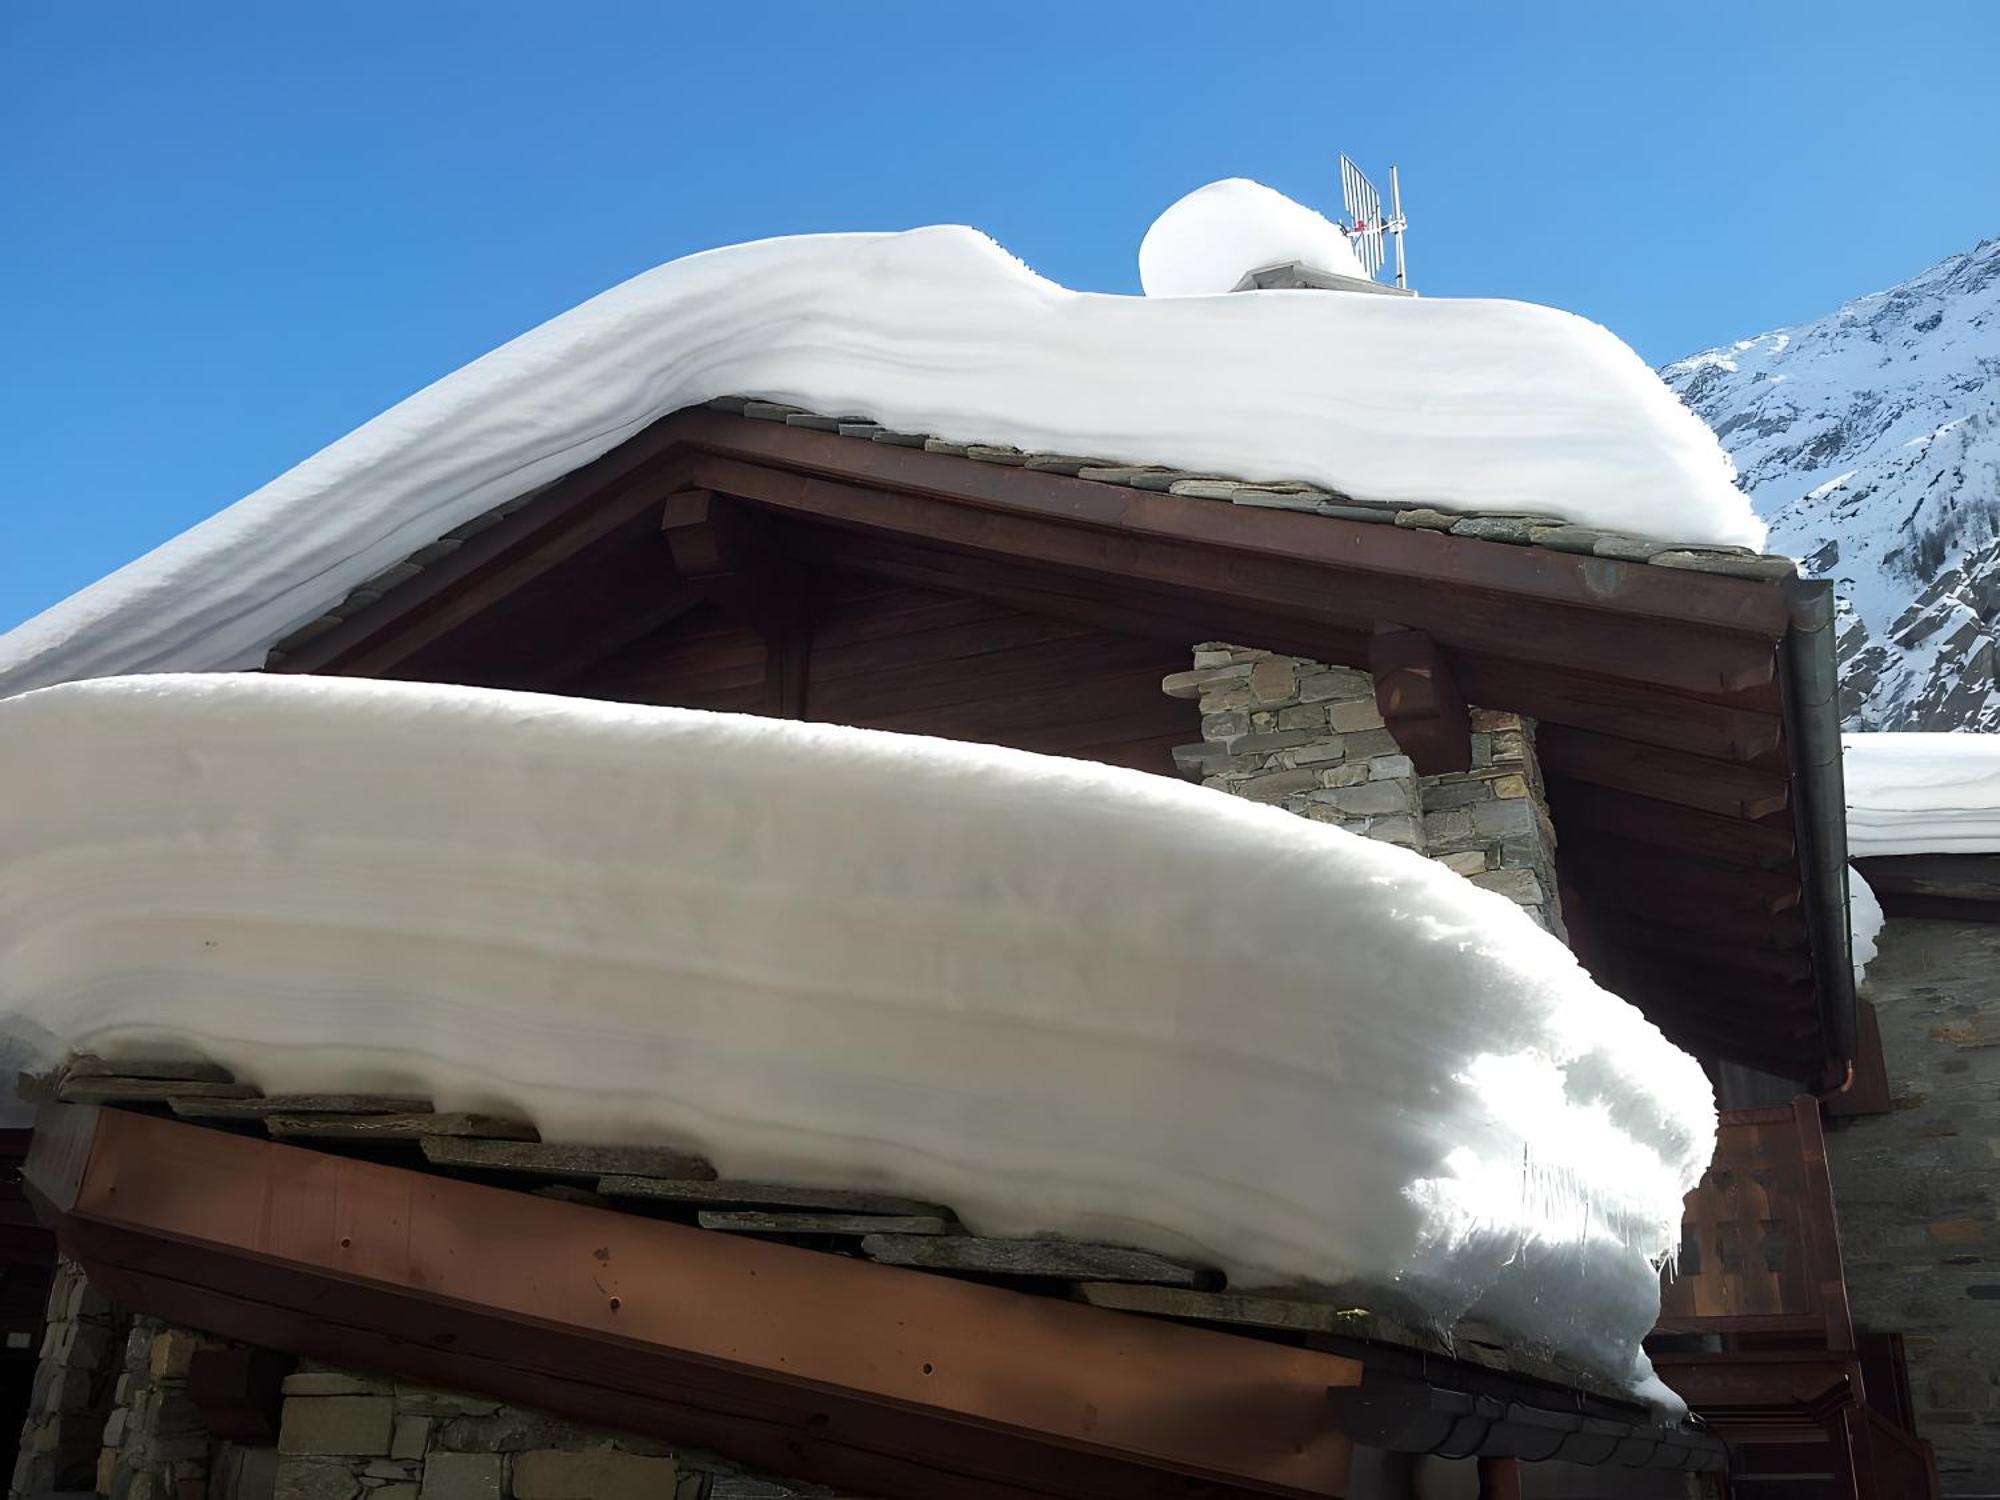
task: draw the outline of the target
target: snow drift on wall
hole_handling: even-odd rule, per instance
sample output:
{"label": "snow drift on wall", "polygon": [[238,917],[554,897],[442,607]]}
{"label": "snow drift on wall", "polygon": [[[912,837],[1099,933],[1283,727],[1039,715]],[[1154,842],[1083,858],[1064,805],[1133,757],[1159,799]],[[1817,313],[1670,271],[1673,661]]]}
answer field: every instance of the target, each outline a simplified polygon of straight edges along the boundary
{"label": "snow drift on wall", "polygon": [[1879,939],[1886,922],[1885,914],[1875,893],[1859,871],[1850,865],[1846,871],[1851,960],[1856,984],[1864,982],[1866,971],[1879,954]]}
{"label": "snow drift on wall", "polygon": [[937,435],[1263,480],[1304,479],[1366,499],[1545,514],[1676,541],[1758,545],[1763,536],[1716,441],[1627,347],[1602,328],[1565,313],[1517,302],[1395,298],[1302,290],[1156,299],[1071,292],[1038,276],[974,229],[935,226],[909,232],[772,239],[688,256],[633,278],[431,385],[216,516],[0,639],[0,694],[106,674],[258,666],[269,645],[439,535],[608,451],[663,415],[723,394],[747,394]]}
{"label": "snow drift on wall", "polygon": [[191,1046],[269,1090],[382,1089],[430,1094],[442,1107],[520,1110],[553,1139],[650,1142],[700,1149],[727,1175],[887,1189],[951,1203],[977,1231],[1106,1239],[1213,1261],[1242,1285],[1318,1282],[1392,1286],[1445,1324],[1468,1310],[1641,1385],[1650,1377],[1639,1342],[1658,1314],[1655,1260],[1678,1241],[1682,1199],[1710,1159],[1716,1118],[1704,1073],[1513,904],[1416,855],[1281,812],[1136,772],[1022,752],[833,726],[414,684],[251,675],[114,678],[0,701],[0,1014],[9,1044],[32,1064],[82,1044],[106,1053]]}
{"label": "snow drift on wall", "polygon": [[1843,770],[1847,803],[1848,849],[1853,858],[1920,853],[2000,853],[2000,734],[1885,732],[1843,735]]}

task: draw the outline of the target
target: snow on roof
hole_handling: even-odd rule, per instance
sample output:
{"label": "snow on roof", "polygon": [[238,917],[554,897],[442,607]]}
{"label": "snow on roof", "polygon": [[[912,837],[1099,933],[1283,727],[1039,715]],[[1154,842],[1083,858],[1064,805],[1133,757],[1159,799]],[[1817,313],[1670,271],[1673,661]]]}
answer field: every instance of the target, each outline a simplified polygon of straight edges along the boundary
{"label": "snow on roof", "polygon": [[1206,184],[1176,201],[1157,218],[1140,244],[1138,259],[1142,288],[1148,297],[1200,295],[1232,292],[1247,272],[1297,262],[1319,271],[1362,279],[1367,275],[1344,232],[1317,212],[1261,184],[1241,177]]}
{"label": "snow on roof", "polygon": [[1849,854],[1854,858],[1923,853],[2000,853],[2000,734],[1887,732],[1843,735]]}
{"label": "snow on roof", "polygon": [[1361,500],[1543,516],[1693,543],[1758,546],[1765,532],[1738,491],[1722,448],[1632,351],[1601,327],[1568,314],[1520,302],[1355,296],[1311,291],[1149,298],[1074,292],[1041,278],[976,230],[946,225],[904,232],[763,240],[684,257],[629,280],[439,380],[215,516],[0,638],[0,694],[110,673],[254,667],[269,647],[368,579],[451,530],[605,453],[665,414],[723,395],[749,395],[825,412],[861,414],[898,430],[1257,480],[1308,481]]}
{"label": "snow on roof", "polygon": [[1354,1282],[1397,1291],[1447,1326],[1468,1312],[1636,1385],[1650,1379],[1639,1342],[1658,1315],[1657,1269],[1713,1148],[1716,1114],[1704,1072],[1515,905],[1420,856],[1276,810],[1134,771],[1004,749],[818,724],[396,682],[218,673],[74,683],[0,702],[0,1035],[30,1067],[80,1048],[111,1056],[189,1046],[270,1092],[373,1089],[526,1115],[551,1139],[692,1147],[732,1178],[877,1188],[954,1205],[975,1231],[1109,1240],[1210,1261],[1243,1285]]}

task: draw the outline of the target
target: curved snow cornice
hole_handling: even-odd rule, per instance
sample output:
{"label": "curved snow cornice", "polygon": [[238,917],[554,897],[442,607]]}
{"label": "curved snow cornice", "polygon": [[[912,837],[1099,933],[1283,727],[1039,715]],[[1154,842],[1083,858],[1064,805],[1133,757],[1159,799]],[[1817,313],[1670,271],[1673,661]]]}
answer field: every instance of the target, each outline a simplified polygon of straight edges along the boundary
{"label": "curved snow cornice", "polygon": [[1074,292],[1039,277],[977,230],[943,225],[901,233],[795,237],[722,248],[668,263],[607,291],[429,386],[215,516],[0,638],[0,694],[112,673],[242,668],[359,583],[455,527],[608,451],[667,413],[725,394],[747,394],[823,411],[858,412],[897,429],[1266,480],[1306,480],[1362,500],[1418,502],[1450,510],[1523,512],[1691,543],[1760,545],[1764,535],[1714,437],[1615,335],[1576,316],[1519,302],[1364,297],[1302,291],[1156,299]]}
{"label": "curved snow cornice", "polygon": [[1162,776],[1004,748],[831,725],[448,686],[278,674],[216,674],[74,683],[0,704],[0,1058],[37,1070],[80,1048],[111,1056],[192,1051],[273,1092],[384,1091],[526,1117],[549,1139],[697,1150],[727,1178],[872,1189],[953,1205],[976,1233],[1108,1240],[1217,1265],[1242,1285],[1387,1288],[1443,1329],[1470,1313],[1673,1405],[1640,1348],[1659,1311],[1658,1270],[1714,1147],[1715,1105],[1704,1072],[1512,902],[1413,852]]}

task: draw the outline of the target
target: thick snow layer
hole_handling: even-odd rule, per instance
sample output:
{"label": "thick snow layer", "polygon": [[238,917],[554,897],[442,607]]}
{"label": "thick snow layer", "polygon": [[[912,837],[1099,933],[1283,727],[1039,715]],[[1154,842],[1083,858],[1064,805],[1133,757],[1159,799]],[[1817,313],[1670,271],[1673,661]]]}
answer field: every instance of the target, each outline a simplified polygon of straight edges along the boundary
{"label": "thick snow layer", "polygon": [[2000,734],[1950,733],[1854,733],[1843,736],[1849,853],[1855,857],[1926,853],[2000,853]]}
{"label": "thick snow layer", "polygon": [[1866,970],[1879,953],[1879,938],[1886,921],[1885,914],[1872,888],[1858,870],[1850,865],[1847,870],[1849,921],[1852,963],[1856,985],[1864,981]]}
{"label": "thick snow layer", "polygon": [[1306,479],[1367,499],[1540,513],[1677,540],[1758,544],[1763,536],[1716,441],[1627,347],[1602,328],[1566,313],[1517,302],[1397,298],[1300,291],[1157,299],[1072,292],[1040,278],[976,230],[939,226],[907,232],[774,239],[697,254],[643,273],[440,380],[221,513],[0,639],[0,695],[87,676],[257,666],[269,645],[440,534],[604,453],[665,414],[722,394],[750,394],[837,414],[858,412],[895,428],[1263,480]]}
{"label": "thick snow layer", "polygon": [[950,1203],[979,1231],[1104,1238],[1215,1261],[1241,1284],[1317,1282],[1394,1286],[1441,1321],[1470,1310],[1640,1384],[1650,1378],[1639,1341],[1658,1313],[1655,1260],[1677,1242],[1683,1197],[1710,1159],[1716,1117],[1704,1073],[1514,905],[1413,854],[1161,777],[1020,752],[833,726],[389,682],[222,674],[128,678],[65,686],[0,701],[0,1017],[29,1066],[83,1045],[109,1054],[187,1045],[273,1091],[373,1087],[430,1093],[444,1106],[523,1110],[552,1139],[673,1143],[706,1151],[726,1175],[882,1187]]}
{"label": "thick snow layer", "polygon": [[1316,211],[1248,178],[1229,178],[1206,185],[1177,200],[1156,219],[1141,242],[1138,259],[1142,287],[1148,297],[1170,297],[1231,292],[1250,271],[1296,262],[1327,272],[1366,280],[1366,274],[1344,232]]}

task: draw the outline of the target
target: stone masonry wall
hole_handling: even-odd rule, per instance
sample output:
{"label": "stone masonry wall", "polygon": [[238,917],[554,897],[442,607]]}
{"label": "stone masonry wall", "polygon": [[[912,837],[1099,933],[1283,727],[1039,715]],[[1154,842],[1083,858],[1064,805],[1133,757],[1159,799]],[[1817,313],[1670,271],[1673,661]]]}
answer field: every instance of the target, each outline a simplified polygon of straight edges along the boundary
{"label": "stone masonry wall", "polygon": [[250,1448],[213,1438],[186,1390],[194,1353],[226,1341],[117,1309],[90,1286],[75,1263],[63,1260],[53,1278],[41,1357],[8,1500],[95,1495],[111,1500],[784,1500],[831,1495],[822,1488],[752,1475],[726,1458],[652,1439],[600,1429],[484,1398],[306,1363],[287,1378],[277,1447]]}
{"label": "stone masonry wall", "polygon": [[211,1450],[221,1445],[207,1432],[200,1413],[185,1393],[190,1361],[198,1347],[224,1347],[223,1341],[167,1325],[152,1317],[131,1318],[123,1344],[122,1367],[112,1392],[112,1406],[103,1426],[96,1470],[96,1493],[121,1500],[208,1500]]}
{"label": "stone masonry wall", "polygon": [[1171,696],[1199,699],[1203,741],[1174,751],[1181,772],[1201,784],[1412,849],[1517,902],[1557,935],[1563,935],[1554,871],[1555,836],[1533,747],[1533,723],[1514,714],[1472,709],[1472,769],[1465,773],[1420,777],[1383,723],[1369,673],[1251,648],[1209,642],[1195,649],[1193,670],[1167,677],[1162,688]]}
{"label": "stone masonry wall", "polygon": [[752,1476],[723,1458],[656,1440],[603,1430],[484,1398],[308,1364],[286,1380],[274,1500],[779,1500],[832,1493],[822,1489]]}
{"label": "stone masonry wall", "polygon": [[88,1284],[79,1266],[60,1259],[53,1278],[37,1373],[9,1495],[11,1500],[36,1500],[43,1496],[97,1495],[113,1500],[270,1500],[275,1457],[213,1439],[185,1391],[190,1362],[199,1347],[223,1347],[223,1341],[119,1310]]}
{"label": "stone masonry wall", "polygon": [[88,1493],[95,1483],[102,1435],[118,1377],[128,1321],[89,1285],[73,1261],[60,1260],[53,1275],[38,1365],[9,1492],[10,1500],[18,1500],[65,1491]]}
{"label": "stone masonry wall", "polygon": [[2000,1494],[2000,925],[1951,921],[1892,919],[1862,988],[1877,1010],[1894,1107],[1890,1113],[1834,1123],[1827,1144],[1852,1312],[1858,1326],[1903,1333],[1920,1433],[1934,1445],[1945,1495]]}

